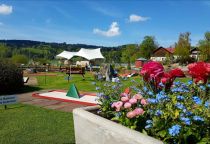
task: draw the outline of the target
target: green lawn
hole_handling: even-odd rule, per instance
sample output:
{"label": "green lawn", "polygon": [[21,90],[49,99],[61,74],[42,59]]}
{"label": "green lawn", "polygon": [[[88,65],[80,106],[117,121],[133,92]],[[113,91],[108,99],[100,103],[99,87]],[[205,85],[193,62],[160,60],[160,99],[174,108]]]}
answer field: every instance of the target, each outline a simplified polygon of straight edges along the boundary
{"label": "green lawn", "polygon": [[63,112],[45,109],[28,105],[18,104],[16,105],[10,105],[8,110],[4,110],[3,106],[0,106],[0,144],[56,144],[75,144],[74,134],[73,121],[72,113]]}
{"label": "green lawn", "polygon": [[[70,80],[68,84],[68,81],[64,78],[68,75],[63,75],[59,74],[58,76],[46,76],[46,84],[45,81],[45,76],[37,76],[38,82],[38,87],[42,89],[68,89],[70,85],[70,84],[74,83],[77,87],[79,91],[82,91],[95,92],[95,86],[90,83],[95,82],[94,77],[91,73],[86,73],[85,76],[85,80],[83,80],[81,75],[74,74],[72,75]],[[128,86],[132,84],[131,79],[139,80],[140,82],[140,78],[141,77],[137,76],[122,82],[126,85],[124,86]]]}
{"label": "green lawn", "polygon": [[[46,76],[46,84],[45,81],[45,76],[37,76],[38,82],[38,86],[36,87],[37,91],[39,89],[63,89],[67,90],[69,88],[70,84],[74,83],[77,87],[79,91],[82,91],[95,92],[95,86],[90,83],[95,82],[94,77],[91,73],[86,73],[85,76],[85,80],[83,80],[81,75],[74,74],[72,75],[70,80],[68,84],[68,81],[64,79],[67,75],[60,73],[56,73],[59,75],[55,76]],[[125,82],[125,80],[122,81],[126,88],[127,87],[132,85],[132,84],[131,80],[133,79],[140,82],[141,81],[141,77],[139,76],[134,76],[136,77],[129,78]],[[185,82],[189,80],[191,78],[180,78],[176,80],[179,80]],[[32,90],[36,88],[34,88],[28,87],[27,89],[31,88]]]}

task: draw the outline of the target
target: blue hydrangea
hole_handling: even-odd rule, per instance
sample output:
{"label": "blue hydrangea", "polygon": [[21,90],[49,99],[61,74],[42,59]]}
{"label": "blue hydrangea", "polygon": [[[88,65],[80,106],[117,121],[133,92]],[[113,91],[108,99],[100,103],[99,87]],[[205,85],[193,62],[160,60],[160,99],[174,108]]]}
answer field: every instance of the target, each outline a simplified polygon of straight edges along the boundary
{"label": "blue hydrangea", "polygon": [[188,82],[189,85],[192,85],[193,83],[192,79],[191,81],[190,79]]}
{"label": "blue hydrangea", "polygon": [[148,129],[152,127],[152,126],[153,125],[149,124],[145,126],[145,129]]}
{"label": "blue hydrangea", "polygon": [[210,87],[210,84],[208,84],[207,87]]}
{"label": "blue hydrangea", "polygon": [[147,119],[146,124],[152,124],[153,121],[152,120],[148,120]]}
{"label": "blue hydrangea", "polygon": [[152,95],[150,96],[154,95],[154,93],[150,91],[149,90],[148,95]]}
{"label": "blue hydrangea", "polygon": [[163,93],[159,92],[161,93],[159,93],[156,95],[156,99],[159,101],[166,100],[168,100],[168,96]]}
{"label": "blue hydrangea", "polygon": [[180,81],[178,81],[176,82],[172,83],[177,86],[180,85]]}
{"label": "blue hydrangea", "polygon": [[162,115],[162,111],[161,110],[157,110],[155,113],[156,116],[158,116]]}
{"label": "blue hydrangea", "polygon": [[202,85],[200,85],[199,88],[204,91],[207,89]]}
{"label": "blue hydrangea", "polygon": [[172,136],[176,136],[180,133],[181,127],[181,126],[177,124],[168,129],[169,130],[169,134]]}
{"label": "blue hydrangea", "polygon": [[143,89],[146,93],[147,89],[148,91],[147,87],[144,86]]}
{"label": "blue hydrangea", "polygon": [[184,97],[180,95],[178,95],[177,98],[179,100],[184,100]]}
{"label": "blue hydrangea", "polygon": [[209,106],[209,101],[206,101],[204,105],[205,105],[206,108],[210,107]]}
{"label": "blue hydrangea", "polygon": [[198,121],[204,121],[204,119],[202,117],[198,116],[193,116],[193,120]]}
{"label": "blue hydrangea", "polygon": [[148,103],[155,104],[157,103],[157,100],[153,98],[149,98],[147,99]]}
{"label": "blue hydrangea", "polygon": [[191,111],[187,111],[186,114],[186,116],[191,116],[192,114],[192,112]]}
{"label": "blue hydrangea", "polygon": [[201,99],[197,96],[193,96],[193,101],[197,104],[199,105],[203,103],[202,102]]}
{"label": "blue hydrangea", "polygon": [[99,90],[100,88],[101,87],[96,87],[96,90]]}
{"label": "blue hydrangea", "polygon": [[185,109],[184,105],[178,102],[177,104],[176,102],[176,107],[179,109]]}
{"label": "blue hydrangea", "polygon": [[180,120],[184,122],[186,125],[190,125],[191,123],[190,119],[185,117],[181,117]]}

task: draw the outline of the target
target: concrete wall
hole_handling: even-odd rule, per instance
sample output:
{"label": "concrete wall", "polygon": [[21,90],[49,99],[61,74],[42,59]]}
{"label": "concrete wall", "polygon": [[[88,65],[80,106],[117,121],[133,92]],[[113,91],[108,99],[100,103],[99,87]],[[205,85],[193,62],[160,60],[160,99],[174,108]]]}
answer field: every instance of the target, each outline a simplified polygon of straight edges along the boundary
{"label": "concrete wall", "polygon": [[76,143],[77,144],[162,144],[163,142],[138,132],[130,129],[121,125],[94,114],[87,111],[90,111],[98,109],[98,106],[90,106],[92,107],[78,108],[73,110],[74,124]]}

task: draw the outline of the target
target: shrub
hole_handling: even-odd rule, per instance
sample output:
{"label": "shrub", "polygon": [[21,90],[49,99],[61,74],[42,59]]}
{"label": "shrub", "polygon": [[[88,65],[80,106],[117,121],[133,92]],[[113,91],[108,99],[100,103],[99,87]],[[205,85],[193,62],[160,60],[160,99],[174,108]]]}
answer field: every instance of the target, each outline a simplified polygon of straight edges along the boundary
{"label": "shrub", "polygon": [[10,94],[15,92],[19,90],[23,87],[23,75],[22,71],[18,69],[15,65],[7,61],[1,60],[0,61],[0,95],[3,94]]}

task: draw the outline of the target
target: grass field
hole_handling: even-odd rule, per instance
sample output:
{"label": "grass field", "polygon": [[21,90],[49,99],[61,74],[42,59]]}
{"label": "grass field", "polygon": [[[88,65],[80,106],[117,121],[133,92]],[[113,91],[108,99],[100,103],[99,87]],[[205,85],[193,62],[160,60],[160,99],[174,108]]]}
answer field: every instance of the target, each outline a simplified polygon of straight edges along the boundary
{"label": "grass field", "polygon": [[[68,89],[70,85],[74,83],[77,87],[79,91],[82,91],[95,92],[95,86],[90,83],[95,82],[94,77],[91,73],[86,73],[85,76],[85,80],[83,80],[81,75],[76,75],[74,74],[72,75],[70,80],[68,84],[68,80],[64,79],[66,78],[66,75],[59,74],[56,76],[46,76],[46,84],[45,81],[45,76],[37,76],[38,82],[38,86],[41,89]],[[132,84],[131,79],[134,79],[140,81],[140,77],[138,76],[134,77],[122,82],[126,85],[124,86],[128,86]]]}
{"label": "grass field", "polygon": [[69,113],[51,110],[41,108],[33,106],[20,104],[8,106],[10,109],[4,110],[3,106],[0,106],[0,144],[56,144],[75,144],[74,134],[73,121],[72,113]]}
{"label": "grass field", "polygon": [[[66,75],[62,74],[58,74],[57,76],[46,76],[46,84],[45,81],[45,76],[37,76],[38,81],[38,85],[37,88],[42,89],[63,89],[67,90],[69,88],[70,84],[74,83],[77,87],[79,91],[84,91],[95,92],[95,86],[90,83],[95,82],[94,77],[91,73],[86,73],[85,76],[85,80],[83,80],[81,75],[77,75],[73,74],[70,79],[69,84],[67,80],[65,80]],[[133,79],[137,81],[137,82],[141,82],[141,79],[143,79],[139,76],[134,76],[136,77],[128,78],[128,80],[122,80],[122,81],[126,88],[127,87],[132,85],[132,84],[131,80]],[[180,78],[176,80],[179,80],[185,82],[189,80],[189,78]]]}

